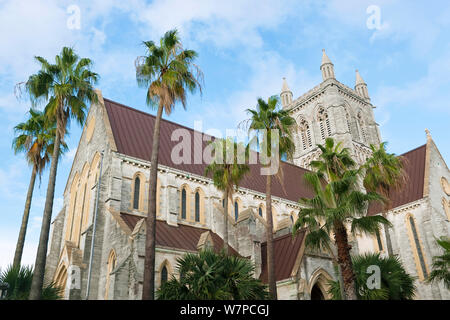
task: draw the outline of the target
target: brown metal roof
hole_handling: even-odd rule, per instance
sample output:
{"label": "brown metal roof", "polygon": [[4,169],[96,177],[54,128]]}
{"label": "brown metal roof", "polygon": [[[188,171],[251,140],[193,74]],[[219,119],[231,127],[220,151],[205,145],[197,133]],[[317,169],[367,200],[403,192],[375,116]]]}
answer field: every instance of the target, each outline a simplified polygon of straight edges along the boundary
{"label": "brown metal roof", "polygon": [[[151,155],[153,128],[155,117],[147,113],[131,108],[110,100],[104,99],[105,105],[118,151],[120,153],[144,160],[150,161]],[[194,140],[202,144],[202,153],[207,144],[199,134],[194,135],[194,130],[163,119],[161,125],[159,163],[166,166],[194,174],[204,176],[205,163],[198,164],[194,164]],[[313,195],[309,187],[307,187],[303,179],[303,174],[309,170],[282,161],[283,179],[284,190],[277,178],[272,179],[272,195],[297,202],[301,197],[312,197]],[[174,164],[171,159],[171,152],[173,147],[179,143],[179,141],[171,141],[171,136],[173,131],[182,128],[187,129],[191,135],[191,164]],[[250,189],[258,192],[265,193],[266,181],[266,176],[262,176],[259,171],[261,167],[260,164],[250,165],[250,172],[243,180],[239,186]]]}
{"label": "brown metal roof", "polygon": [[[214,248],[216,252],[220,251],[223,247],[223,239],[215,233],[208,229],[198,228],[196,227],[179,224],[178,227],[168,225],[165,221],[157,220],[156,223],[156,245],[158,246],[172,248],[189,251],[197,251],[197,245],[201,235],[205,232],[210,231]],[[132,231],[139,220],[143,219],[143,217],[121,212],[121,217]],[[229,250],[232,255],[239,255],[237,251],[229,246]]]}
{"label": "brown metal roof", "polygon": [[[276,281],[284,280],[290,277],[304,239],[305,231],[300,231],[294,238],[291,233],[274,239],[274,250],[275,272],[275,277]],[[266,283],[268,282],[267,259],[267,241],[261,244],[261,260],[262,262],[260,279]]]}
{"label": "brown metal roof", "polygon": [[[426,145],[423,145],[406,153],[401,156],[405,159],[404,166],[408,179],[406,185],[400,189],[394,190],[390,190],[389,195],[391,202],[390,208],[395,208],[400,206],[423,198],[425,167],[426,149]],[[380,213],[382,210],[381,204],[376,203],[369,206],[368,215],[374,215]]]}

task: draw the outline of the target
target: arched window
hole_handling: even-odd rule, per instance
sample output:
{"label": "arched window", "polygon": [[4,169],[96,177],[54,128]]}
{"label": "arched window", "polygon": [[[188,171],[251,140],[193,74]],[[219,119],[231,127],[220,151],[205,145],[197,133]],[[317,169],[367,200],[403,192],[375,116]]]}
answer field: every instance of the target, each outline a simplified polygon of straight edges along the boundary
{"label": "arched window", "polygon": [[379,250],[380,252],[384,250],[382,241],[379,231],[376,231],[376,239],[378,248],[378,252]]}
{"label": "arched window", "polygon": [[183,188],[182,190],[181,197],[181,217],[182,219],[186,219],[187,215],[187,208],[186,201],[187,201],[186,197],[187,197],[186,193],[186,189]]}
{"label": "arched window", "polygon": [[234,205],[235,217],[235,221],[239,220],[238,219],[239,213],[239,206],[237,201],[235,201]]}
{"label": "arched window", "polygon": [[262,208],[263,207],[259,207],[258,209],[258,213],[260,217],[263,217]]}
{"label": "arched window", "polygon": [[133,205],[133,209],[139,210],[140,191],[140,185],[141,183],[140,178],[138,175],[135,179],[134,184],[134,188]]}
{"label": "arched window", "polygon": [[167,283],[168,277],[168,271],[166,265],[164,265],[161,271],[161,285],[165,283],[166,281]]}
{"label": "arched window", "polygon": [[294,224],[295,224],[296,218],[296,216],[294,212],[291,212],[290,217],[291,223]]}
{"label": "arched window", "polygon": [[360,138],[362,142],[367,142],[367,138],[366,133],[364,121],[361,111],[359,111],[357,116],[361,134]]}
{"label": "arched window", "polygon": [[70,224],[69,237],[68,239],[71,241],[73,237],[73,230],[75,219],[76,210],[78,194],[78,191],[76,191],[75,194],[73,206],[72,211],[71,220]]}
{"label": "arched window", "polygon": [[442,200],[441,200],[444,211],[446,213],[447,217],[447,218],[450,222],[450,200],[448,203],[447,201],[443,196]]}
{"label": "arched window", "polygon": [[105,297],[104,295],[105,300],[108,300],[109,291],[111,274],[114,270],[116,266],[117,261],[115,252],[116,251],[112,250],[111,251],[108,258],[107,267],[107,271],[105,289]]}
{"label": "arched window", "polygon": [[304,151],[305,150],[308,148],[312,147],[311,135],[309,126],[308,122],[304,119],[302,119],[300,120],[299,129],[300,135],[302,143],[302,147]]}
{"label": "arched window", "polygon": [[317,119],[319,123],[320,132],[322,139],[324,139],[329,136],[331,135],[331,130],[330,121],[328,115],[328,114],[322,106],[320,109],[319,107]]}
{"label": "arched window", "polygon": [[198,190],[195,194],[195,222],[200,222],[200,195]]}
{"label": "arched window", "polygon": [[65,265],[60,265],[59,269],[56,274],[55,281],[54,279],[55,286],[59,288],[64,292],[66,286],[68,274],[67,273],[67,269]]}
{"label": "arched window", "polygon": [[428,277],[428,273],[424,255],[417,229],[415,221],[412,215],[409,215],[407,218],[408,227],[409,231],[410,241],[413,251],[419,276],[422,280]]}

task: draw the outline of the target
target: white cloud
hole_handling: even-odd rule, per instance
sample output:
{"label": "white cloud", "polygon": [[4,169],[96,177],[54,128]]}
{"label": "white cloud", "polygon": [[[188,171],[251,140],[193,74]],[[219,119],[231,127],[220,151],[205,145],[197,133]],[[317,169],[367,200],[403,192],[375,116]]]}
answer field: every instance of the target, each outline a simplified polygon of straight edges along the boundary
{"label": "white cloud", "polygon": [[[16,247],[17,242],[17,233],[2,231],[0,234],[0,269],[5,270],[8,265],[12,264]],[[22,260],[22,265],[34,265],[37,248],[37,242],[27,240],[24,247],[23,251]]]}
{"label": "white cloud", "polygon": [[[289,87],[293,93],[294,99],[320,83],[320,71],[313,75],[308,74],[304,69],[300,68],[290,61],[285,60],[278,53],[271,51],[262,51],[249,50],[239,56],[239,60],[248,61],[249,65],[249,76],[242,79],[237,79],[242,87],[238,90],[233,90],[225,100],[212,100],[195,114],[188,114],[192,121],[198,120],[202,120],[204,124],[204,130],[211,128],[230,129],[236,128],[239,123],[249,117],[245,110],[256,106],[257,98],[261,97],[266,100],[269,96],[280,94],[282,83],[282,78],[286,77]],[[225,131],[221,133],[225,136]]]}
{"label": "white cloud", "polygon": [[449,94],[447,89],[450,85],[450,80],[447,78],[450,73],[450,46],[447,46],[443,53],[430,63],[426,74],[421,78],[413,80],[402,85],[392,86],[380,86],[374,96],[377,105],[384,107],[391,105],[405,107],[413,104],[417,104],[430,109],[448,113],[450,111]]}
{"label": "white cloud", "polygon": [[196,41],[210,41],[218,47],[225,47],[241,45],[257,47],[261,46],[263,41],[258,29],[269,29],[275,27],[290,15],[294,13],[299,3],[293,0],[278,1],[262,0],[243,1],[239,0],[222,1],[196,0],[157,0],[138,12],[135,18],[151,27],[146,32],[153,36],[160,36],[164,31],[177,27],[185,39],[189,38]]}

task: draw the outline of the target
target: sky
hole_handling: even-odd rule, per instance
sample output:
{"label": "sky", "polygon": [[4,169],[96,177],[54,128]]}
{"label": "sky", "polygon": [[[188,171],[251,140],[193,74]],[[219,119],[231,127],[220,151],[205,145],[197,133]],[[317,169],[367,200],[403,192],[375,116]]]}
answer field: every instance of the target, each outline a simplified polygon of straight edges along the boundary
{"label": "sky", "polygon": [[[422,1],[394,0],[247,0],[208,1],[204,0],[158,0],[150,2],[142,0],[69,0],[49,1],[0,0],[0,152],[0,270],[12,262],[31,172],[22,155],[15,155],[11,147],[15,125],[26,119],[30,102],[16,97],[14,87],[39,69],[33,56],[42,56],[52,62],[63,46],[71,46],[82,57],[90,57],[94,62],[93,71],[99,73],[100,79],[96,86],[102,91],[104,97],[147,112],[156,113],[145,105],[146,89],[138,88],[135,77],[134,60],[146,53],[141,41],[151,40],[158,41],[165,31],[175,28],[179,30],[184,47],[198,51],[197,64],[204,73],[203,93],[188,96],[187,111],[178,105],[169,119],[192,128],[195,120],[203,120],[203,129],[231,129],[246,118],[245,109],[254,107],[257,98],[280,93],[283,76],[287,79],[295,99],[321,82],[320,64],[323,47],[334,64],[336,79],[353,88],[355,81],[355,68],[359,70],[368,87],[383,141],[388,141],[388,150],[399,155],[423,144],[427,141],[424,130],[428,128],[444,159],[450,162],[449,120],[450,116],[450,4],[445,0]],[[48,174],[48,169],[36,183],[23,259],[24,264],[34,264],[44,205]],[[70,149],[60,162],[57,175],[53,217],[61,210],[63,192],[82,130],[77,124],[72,123],[66,141]]]}

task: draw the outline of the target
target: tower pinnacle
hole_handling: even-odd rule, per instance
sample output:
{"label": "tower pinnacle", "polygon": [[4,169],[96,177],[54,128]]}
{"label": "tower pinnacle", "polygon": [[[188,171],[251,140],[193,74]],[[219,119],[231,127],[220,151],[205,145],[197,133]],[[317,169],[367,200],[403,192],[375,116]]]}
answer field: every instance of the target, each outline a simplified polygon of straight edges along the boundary
{"label": "tower pinnacle", "polygon": [[320,68],[322,72],[323,81],[330,79],[334,79],[335,78],[334,69],[334,65],[326,54],[325,49],[323,49],[322,52],[323,52],[322,57],[322,63]]}
{"label": "tower pinnacle", "polygon": [[361,76],[358,70],[356,70],[355,90],[358,94],[358,95],[367,100],[370,101],[370,97],[369,97],[367,85]]}
{"label": "tower pinnacle", "polygon": [[283,107],[287,107],[292,101],[293,95],[289,88],[285,77],[283,77],[283,81],[281,93],[280,95],[282,104]]}

